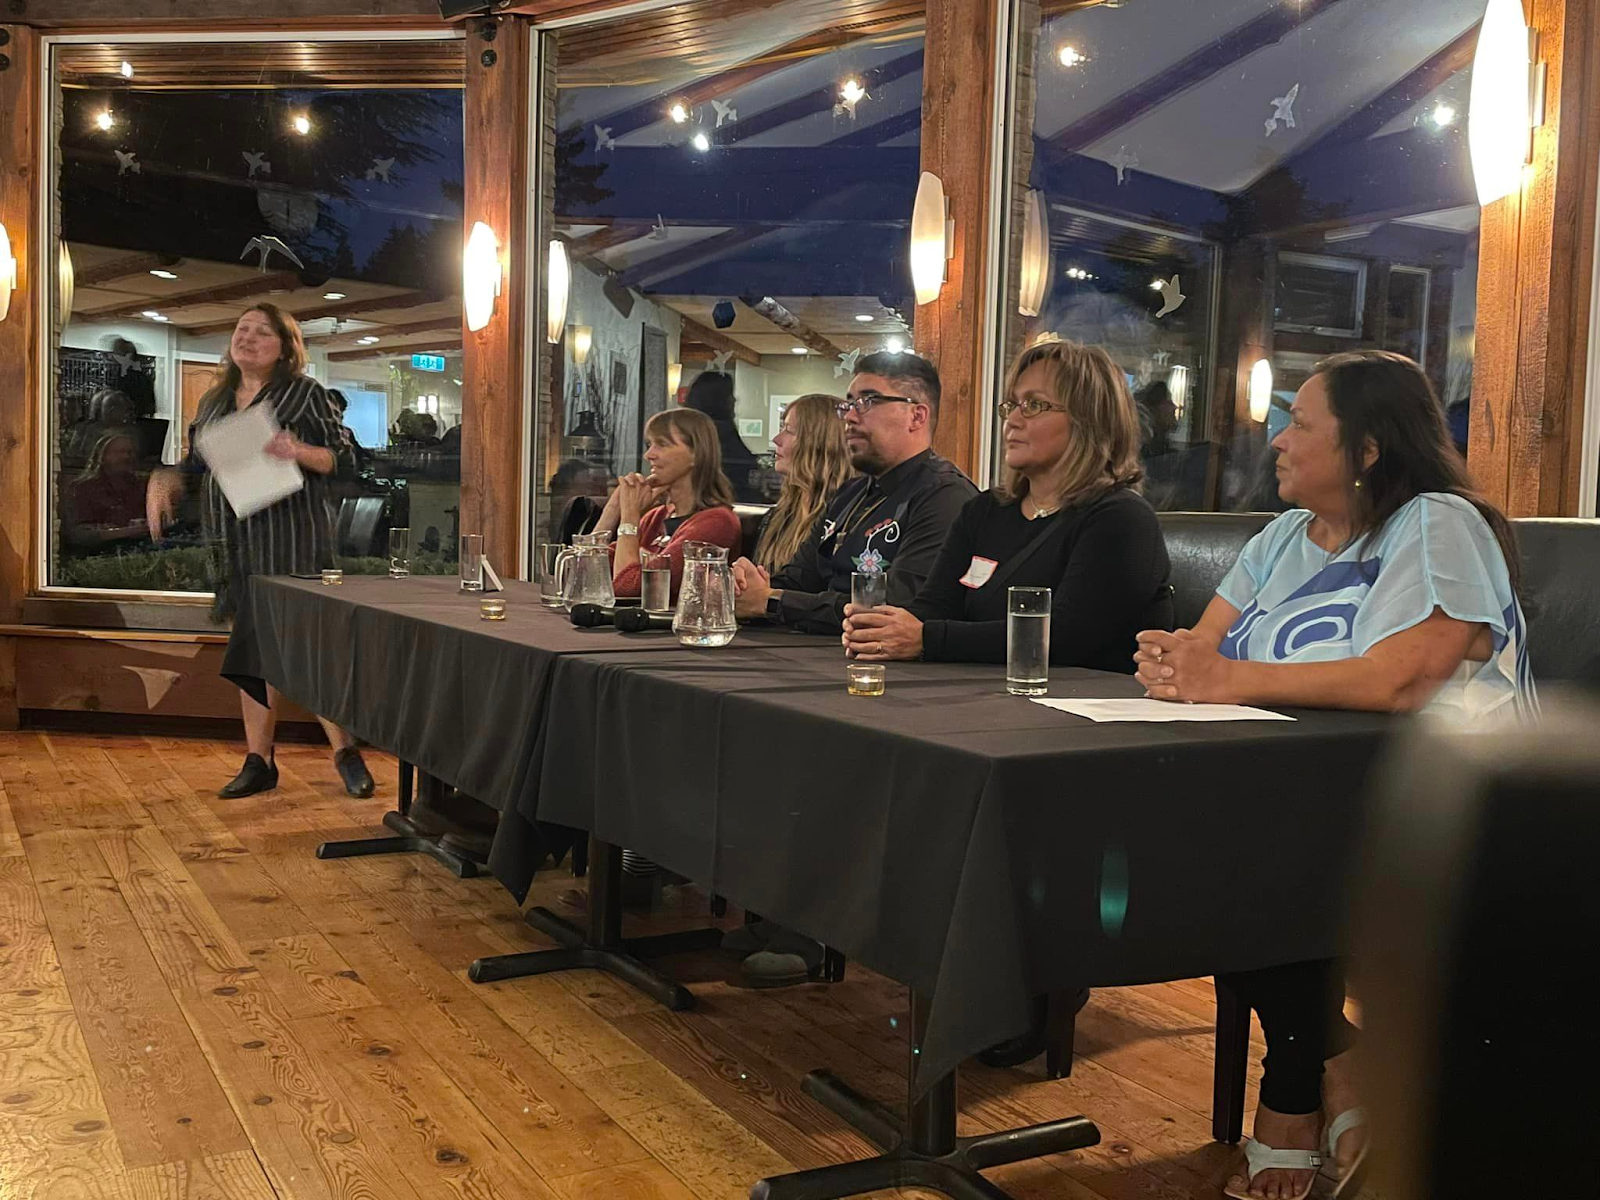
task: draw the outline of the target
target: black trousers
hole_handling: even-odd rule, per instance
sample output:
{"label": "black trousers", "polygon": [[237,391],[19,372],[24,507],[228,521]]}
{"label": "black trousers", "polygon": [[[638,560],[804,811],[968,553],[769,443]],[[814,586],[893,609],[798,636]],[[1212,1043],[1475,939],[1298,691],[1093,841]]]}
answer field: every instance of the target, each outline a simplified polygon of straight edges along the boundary
{"label": "black trousers", "polygon": [[1322,1103],[1321,1088],[1324,1062],[1351,1047],[1357,1032],[1344,1016],[1345,976],[1343,960],[1326,959],[1218,976],[1218,983],[1229,987],[1259,1016],[1267,1046],[1259,1102],[1278,1113],[1300,1115],[1318,1112]]}

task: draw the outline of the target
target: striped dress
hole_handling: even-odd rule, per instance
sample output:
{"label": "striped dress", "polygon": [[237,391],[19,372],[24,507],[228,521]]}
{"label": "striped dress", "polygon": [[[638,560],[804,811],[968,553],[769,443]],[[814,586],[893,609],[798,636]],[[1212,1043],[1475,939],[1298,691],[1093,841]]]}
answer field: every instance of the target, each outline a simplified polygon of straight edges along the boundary
{"label": "striped dress", "polygon": [[[242,520],[237,517],[217,482],[193,448],[183,466],[189,473],[204,473],[202,510],[205,539],[211,551],[211,580],[215,597],[212,616],[219,621],[234,616],[252,574],[314,574],[338,564],[331,484],[336,477],[353,475],[355,467],[349,443],[342,435],[340,419],[324,387],[305,375],[265,386],[250,406],[270,402],[277,423],[305,444],[332,449],[337,460],[332,476],[305,471],[305,485],[300,491]],[[217,410],[203,411],[190,430],[189,446],[195,446],[195,432],[207,422],[235,412],[231,402]]]}

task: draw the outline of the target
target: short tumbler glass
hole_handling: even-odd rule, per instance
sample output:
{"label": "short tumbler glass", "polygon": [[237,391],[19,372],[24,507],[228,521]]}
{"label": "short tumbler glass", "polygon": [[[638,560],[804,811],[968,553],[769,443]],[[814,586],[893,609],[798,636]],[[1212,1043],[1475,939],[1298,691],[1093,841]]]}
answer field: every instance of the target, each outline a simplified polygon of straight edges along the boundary
{"label": "short tumbler glass", "polygon": [[870,663],[852,662],[847,664],[847,689],[850,695],[873,697],[885,694],[885,666],[880,663]]}

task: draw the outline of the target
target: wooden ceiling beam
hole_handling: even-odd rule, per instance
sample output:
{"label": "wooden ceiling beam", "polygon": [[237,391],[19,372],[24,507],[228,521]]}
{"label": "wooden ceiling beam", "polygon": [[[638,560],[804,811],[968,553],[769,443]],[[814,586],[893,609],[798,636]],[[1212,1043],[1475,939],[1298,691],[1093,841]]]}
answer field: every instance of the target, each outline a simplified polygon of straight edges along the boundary
{"label": "wooden ceiling beam", "polygon": [[358,330],[349,329],[305,338],[307,344],[320,344],[357,338],[363,336],[379,336],[385,338],[412,336],[419,333],[459,330],[463,319],[458,315],[389,326],[375,323],[372,329]]}
{"label": "wooden ceiling beam", "polygon": [[75,270],[74,275],[76,288],[89,288],[114,280],[141,274],[165,267],[170,258],[151,253],[141,253],[114,259],[98,265]]}
{"label": "wooden ceiling beam", "polygon": [[809,349],[827,358],[838,358],[844,353],[839,347],[825,336],[802,321],[783,305],[771,297],[741,296],[741,301],[754,312],[777,327],[783,333],[794,338]]}
{"label": "wooden ceiling beam", "polygon": [[[80,319],[94,321],[107,320],[137,314],[147,310],[163,311],[163,315],[186,308],[263,296],[274,291],[287,291],[303,286],[297,272],[272,272],[260,274],[229,284],[163,296],[154,296],[88,312],[74,313]],[[232,329],[233,321],[226,327]]]}
{"label": "wooden ceiling beam", "polygon": [[688,341],[701,344],[715,352],[730,354],[733,358],[753,366],[761,366],[761,360],[758,354],[741,343],[716,330],[680,313],[682,325],[682,336]]}
{"label": "wooden ceiling beam", "polygon": [[[323,317],[338,317],[383,311],[389,309],[415,307],[445,299],[434,294],[420,291],[409,291],[375,298],[334,302],[290,312],[301,323]],[[228,321],[184,328],[190,336],[201,336],[233,329],[235,321]]]}
{"label": "wooden ceiling beam", "polygon": [[279,0],[254,15],[219,17],[216,0],[29,0],[20,16],[12,19],[37,27],[65,29],[87,27],[100,31],[125,26],[204,24],[211,27],[279,29],[299,23],[314,29],[338,28],[346,24],[370,28],[376,20],[403,26],[441,26],[437,0]]}
{"label": "wooden ceiling beam", "polygon": [[461,351],[463,343],[461,336],[453,338],[439,339],[388,347],[374,345],[355,350],[333,352],[328,355],[329,362],[353,361],[405,354],[452,350]]}

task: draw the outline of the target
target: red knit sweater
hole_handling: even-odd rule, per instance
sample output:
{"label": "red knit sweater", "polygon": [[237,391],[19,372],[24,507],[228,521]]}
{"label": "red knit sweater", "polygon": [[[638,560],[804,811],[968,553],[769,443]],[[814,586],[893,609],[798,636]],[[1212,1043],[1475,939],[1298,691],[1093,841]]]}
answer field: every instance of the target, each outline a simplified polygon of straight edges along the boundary
{"label": "red knit sweater", "polygon": [[[739,519],[731,508],[721,507],[700,510],[687,517],[669,538],[665,529],[671,505],[663,504],[650,510],[641,517],[638,538],[640,549],[670,555],[672,594],[675,601],[682,577],[684,544],[693,540],[726,547],[730,563],[740,555],[742,538]],[[637,597],[641,591],[640,563],[636,559],[617,570],[614,565],[613,590],[618,597]],[[611,552],[615,563],[616,544],[612,543]]]}

